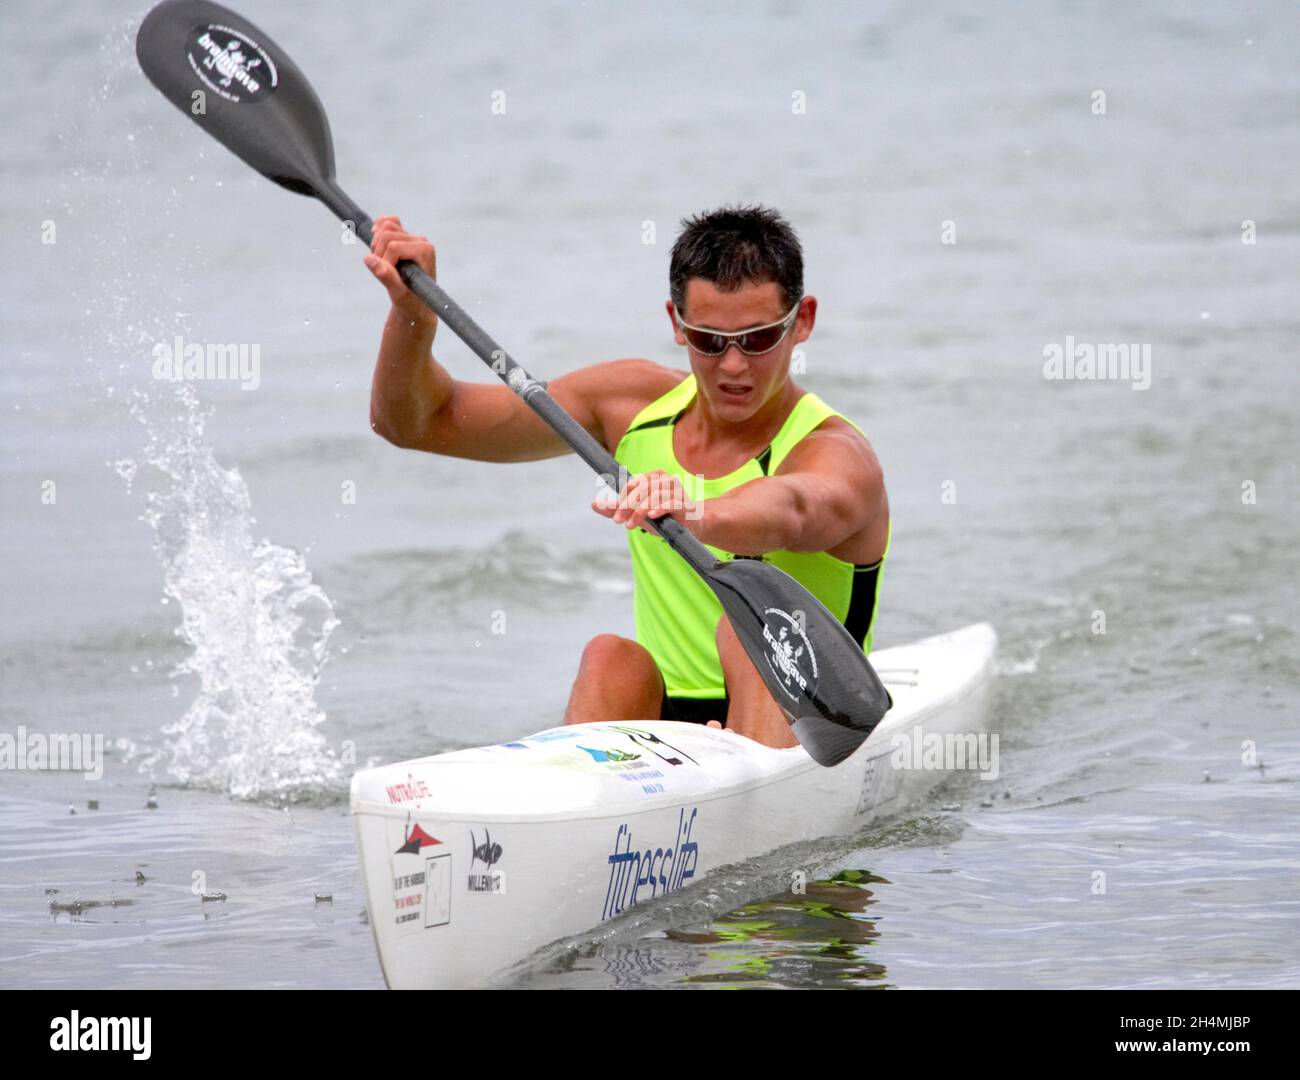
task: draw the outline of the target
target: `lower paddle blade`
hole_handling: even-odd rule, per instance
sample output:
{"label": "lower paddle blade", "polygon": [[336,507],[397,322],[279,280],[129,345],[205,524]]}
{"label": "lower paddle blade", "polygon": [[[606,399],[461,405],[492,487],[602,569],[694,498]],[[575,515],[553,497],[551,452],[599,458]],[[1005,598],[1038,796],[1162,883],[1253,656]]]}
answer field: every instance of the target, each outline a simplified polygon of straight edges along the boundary
{"label": "lower paddle blade", "polygon": [[309,82],[284,51],[257,27],[231,10],[208,0],[166,0],[150,10],[138,32],[136,46],[138,61],[151,83],[201,127],[256,170],[282,186],[302,194],[319,195],[334,177],[333,145],[326,113]]}
{"label": "lower paddle blade", "polygon": [[827,766],[837,764],[852,754],[876,726],[890,706],[890,698],[860,646],[835,616],[792,578],[774,566],[756,560],[740,559],[718,563],[705,575],[774,699],[790,717],[797,738],[817,763]]}

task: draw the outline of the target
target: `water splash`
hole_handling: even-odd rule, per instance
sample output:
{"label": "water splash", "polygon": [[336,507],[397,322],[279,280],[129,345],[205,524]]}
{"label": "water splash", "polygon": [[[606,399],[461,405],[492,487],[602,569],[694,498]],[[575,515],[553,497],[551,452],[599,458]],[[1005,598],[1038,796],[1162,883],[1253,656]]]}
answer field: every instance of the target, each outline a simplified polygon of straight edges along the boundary
{"label": "water splash", "polygon": [[165,483],[148,493],[144,518],[154,531],[155,548],[163,567],[165,602],[174,601],[181,610],[176,633],[191,650],[174,668],[173,677],[195,676],[198,693],[182,717],[162,728],[169,741],[148,762],[181,784],[219,790],[241,799],[300,799],[338,791],[344,779],[343,765],[319,729],[325,718],[314,698],[330,635],[339,622],[327,594],[314,581],[299,552],[253,536],[254,519],[247,485],[236,468],[223,468],[203,435],[208,414],[189,386],[173,386],[174,407],[165,414],[142,395],[132,409],[149,431],[142,462],[162,475]]}
{"label": "water splash", "polygon": [[[121,260],[122,237],[180,212],[186,201],[178,189],[158,182],[150,152],[155,122],[170,129],[176,121],[155,94],[144,92],[134,54],[138,17],[112,25],[101,41],[97,76],[66,120],[63,147],[97,146],[94,156],[69,152],[69,170],[46,200],[50,218],[76,217],[80,223],[79,270],[73,285],[86,313],[85,364],[68,373],[71,383],[123,408],[143,427],[145,446],[139,447],[140,426],[129,422],[128,449],[115,448],[107,464],[124,482],[127,495],[145,487],[144,521],[150,526],[163,572],[163,602],[180,611],[176,633],[187,653],[172,669],[173,698],[193,685],[194,698],[181,715],[148,740],[118,739],[120,753],[157,779],[226,793],[236,798],[275,801],[338,796],[344,789],[345,769],[320,730],[324,718],[314,694],[337,620],[331,603],[296,551],[253,536],[256,523],[247,486],[237,469],[223,467],[205,436],[206,408],[189,385],[152,379],[152,346],[194,329],[186,310],[194,299],[180,285],[176,268],[202,269],[202,249],[171,251],[167,265]],[[107,125],[126,134],[118,141],[82,139],[83,129]],[[189,175],[190,185],[204,183],[201,171]],[[199,145],[195,152],[201,165],[207,149]]]}

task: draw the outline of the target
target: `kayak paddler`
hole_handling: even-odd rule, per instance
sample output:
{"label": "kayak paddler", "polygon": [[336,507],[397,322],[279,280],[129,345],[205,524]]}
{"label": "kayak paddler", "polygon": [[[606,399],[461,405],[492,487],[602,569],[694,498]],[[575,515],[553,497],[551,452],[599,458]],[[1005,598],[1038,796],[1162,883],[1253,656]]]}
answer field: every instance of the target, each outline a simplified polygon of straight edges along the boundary
{"label": "kayak paddler", "polygon": [[[760,206],[724,207],[686,219],[671,254],[666,314],[691,370],[683,371],[642,359],[615,360],[584,367],[550,381],[548,392],[632,474],[620,497],[593,500],[593,510],[627,528],[634,573],[636,640],[600,633],[584,649],[567,707],[565,723],[663,718],[721,725],[770,746],[791,747],[797,742],[708,586],[644,523],[670,513],[722,559],[761,557],[797,579],[830,610],[869,653],[883,567],[890,545],[890,517],[882,470],[862,430],[790,377],[793,351],[813,333],[818,301],[803,291],[803,258],[797,234],[779,212]],[[391,299],[372,384],[371,426],[398,447],[492,462],[524,462],[566,454],[569,448],[508,386],[455,380],[431,355],[438,319],[403,284],[395,264],[408,258],[436,277],[436,250],[426,238],[408,233],[396,217],[378,217],[366,263]]]}

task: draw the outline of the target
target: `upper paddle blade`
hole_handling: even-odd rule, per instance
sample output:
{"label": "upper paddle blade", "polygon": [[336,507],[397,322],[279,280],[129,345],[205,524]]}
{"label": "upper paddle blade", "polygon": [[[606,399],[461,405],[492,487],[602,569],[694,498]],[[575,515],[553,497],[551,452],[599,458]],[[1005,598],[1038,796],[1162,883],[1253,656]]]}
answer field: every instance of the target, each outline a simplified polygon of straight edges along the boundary
{"label": "upper paddle blade", "polygon": [[137,59],[148,78],[174,104],[257,171],[286,188],[303,194],[318,195],[334,180],[334,153],[327,117],[312,87],[287,54],[253,24],[221,5],[203,0],[165,0],[148,13],[136,38]]}
{"label": "upper paddle blade", "polygon": [[742,559],[718,563],[705,575],[774,699],[791,717],[796,736],[815,761],[824,766],[838,764],[858,748],[890,707],[890,697],[861,649],[839,620],[792,578],[776,567],[756,560]]}

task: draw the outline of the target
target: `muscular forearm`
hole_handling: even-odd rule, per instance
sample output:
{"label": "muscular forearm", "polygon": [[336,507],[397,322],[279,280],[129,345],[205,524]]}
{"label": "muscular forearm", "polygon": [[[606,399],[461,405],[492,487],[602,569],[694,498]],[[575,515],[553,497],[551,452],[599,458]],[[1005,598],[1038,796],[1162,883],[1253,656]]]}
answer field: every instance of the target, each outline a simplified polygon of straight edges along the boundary
{"label": "muscular forearm", "polygon": [[805,492],[782,477],[770,477],[755,481],[717,498],[700,501],[699,519],[687,523],[692,532],[704,542],[739,555],[756,555],[777,550],[821,550],[805,546],[809,540],[807,524],[809,517]]}
{"label": "muscular forearm", "polygon": [[429,427],[430,419],[445,406],[452,393],[453,379],[432,357],[431,350],[435,327],[409,317],[394,308],[389,314],[384,329],[372,383],[371,425],[378,434],[398,445],[411,446]]}
{"label": "muscular forearm", "polygon": [[814,435],[785,459],[788,468],[800,454],[799,468],[754,480],[713,499],[693,500],[679,476],[657,469],[631,477],[616,500],[593,502],[593,509],[629,529],[647,527],[648,520],[669,512],[701,541],[738,555],[760,555],[779,550],[802,552],[828,551],[869,525],[885,506],[879,467],[865,442],[866,452],[840,438],[825,438],[813,446]]}

